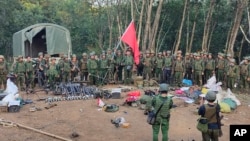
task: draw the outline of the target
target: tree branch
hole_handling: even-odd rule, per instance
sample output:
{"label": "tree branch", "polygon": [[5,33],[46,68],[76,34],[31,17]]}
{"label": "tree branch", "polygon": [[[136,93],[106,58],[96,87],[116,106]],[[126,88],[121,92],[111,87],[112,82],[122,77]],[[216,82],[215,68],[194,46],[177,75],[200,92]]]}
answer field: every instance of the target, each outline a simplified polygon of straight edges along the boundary
{"label": "tree branch", "polygon": [[240,28],[240,29],[242,33],[243,34],[246,41],[250,44],[250,40],[248,39],[241,25]]}

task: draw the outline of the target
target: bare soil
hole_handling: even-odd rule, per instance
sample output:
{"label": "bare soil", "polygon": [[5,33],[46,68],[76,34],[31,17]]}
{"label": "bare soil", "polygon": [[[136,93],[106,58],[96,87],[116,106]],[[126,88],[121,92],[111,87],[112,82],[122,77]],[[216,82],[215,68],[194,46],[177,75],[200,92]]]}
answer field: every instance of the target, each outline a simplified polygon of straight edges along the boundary
{"label": "bare soil", "polygon": [[[120,105],[119,111],[112,113],[98,110],[96,99],[54,102],[58,105],[47,110],[43,107],[49,105],[43,101],[36,101],[40,98],[48,97],[54,95],[41,92],[34,94],[26,94],[21,92],[22,99],[32,99],[34,103],[32,104],[24,105],[18,113],[10,113],[0,112],[0,118],[8,120],[34,128],[76,141],[152,141],[152,127],[146,123],[146,117],[138,107],[122,106],[123,102],[125,101],[126,93],[122,93],[122,99],[114,99],[102,100],[108,104],[116,104]],[[177,107],[172,109],[171,114],[169,134],[169,141],[191,141],[201,141],[201,134],[196,128],[196,121],[198,117],[197,110],[198,105],[192,104],[184,106],[180,105]],[[242,104],[234,111],[228,114],[223,114],[224,116],[222,129],[223,131],[223,136],[219,139],[222,141],[229,141],[229,125],[234,124],[250,124],[250,98],[246,95],[236,95],[241,100]],[[6,127],[0,126],[0,141],[60,141],[58,139],[28,130],[16,127]],[[121,127],[117,128],[109,121],[117,117],[124,117],[126,121],[131,125],[127,128]],[[43,109],[40,111],[30,112],[29,109],[34,106]],[[70,137],[73,132],[79,133],[79,137],[74,138]],[[161,132],[159,136],[161,139]],[[109,87],[115,87],[114,85]]]}

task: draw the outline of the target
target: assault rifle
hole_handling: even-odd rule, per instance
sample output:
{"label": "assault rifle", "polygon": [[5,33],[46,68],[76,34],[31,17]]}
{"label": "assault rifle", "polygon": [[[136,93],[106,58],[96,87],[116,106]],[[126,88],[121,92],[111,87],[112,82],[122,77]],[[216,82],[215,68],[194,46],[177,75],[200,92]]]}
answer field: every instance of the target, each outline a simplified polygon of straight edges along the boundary
{"label": "assault rifle", "polygon": [[216,113],[216,117],[219,130],[219,136],[220,138],[223,134],[222,129],[221,131],[221,126],[223,126],[223,124],[221,123],[221,119],[222,120],[224,116],[223,115],[221,116],[219,115],[220,111],[218,111],[218,105],[219,105],[217,100]]}

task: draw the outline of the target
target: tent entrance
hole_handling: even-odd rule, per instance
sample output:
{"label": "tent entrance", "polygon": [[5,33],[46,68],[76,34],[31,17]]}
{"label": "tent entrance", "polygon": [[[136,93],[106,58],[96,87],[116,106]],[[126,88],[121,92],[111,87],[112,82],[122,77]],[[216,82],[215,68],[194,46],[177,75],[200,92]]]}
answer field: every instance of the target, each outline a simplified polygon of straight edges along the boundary
{"label": "tent entrance", "polygon": [[35,35],[32,39],[32,44],[27,40],[24,42],[25,46],[25,55],[31,56],[33,58],[38,57],[38,53],[40,52],[44,52],[42,53],[47,54],[47,50],[46,37],[46,32],[45,28],[43,29]]}

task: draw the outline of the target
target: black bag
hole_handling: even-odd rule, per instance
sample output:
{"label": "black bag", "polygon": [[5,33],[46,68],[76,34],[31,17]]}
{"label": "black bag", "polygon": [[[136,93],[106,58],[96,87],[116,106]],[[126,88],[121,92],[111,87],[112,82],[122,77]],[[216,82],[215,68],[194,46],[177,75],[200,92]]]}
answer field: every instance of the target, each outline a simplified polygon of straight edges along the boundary
{"label": "black bag", "polygon": [[153,125],[155,124],[156,118],[158,113],[164,104],[167,100],[164,100],[162,104],[160,106],[156,113],[153,112],[155,111],[152,111],[148,113],[147,122],[148,124]]}

